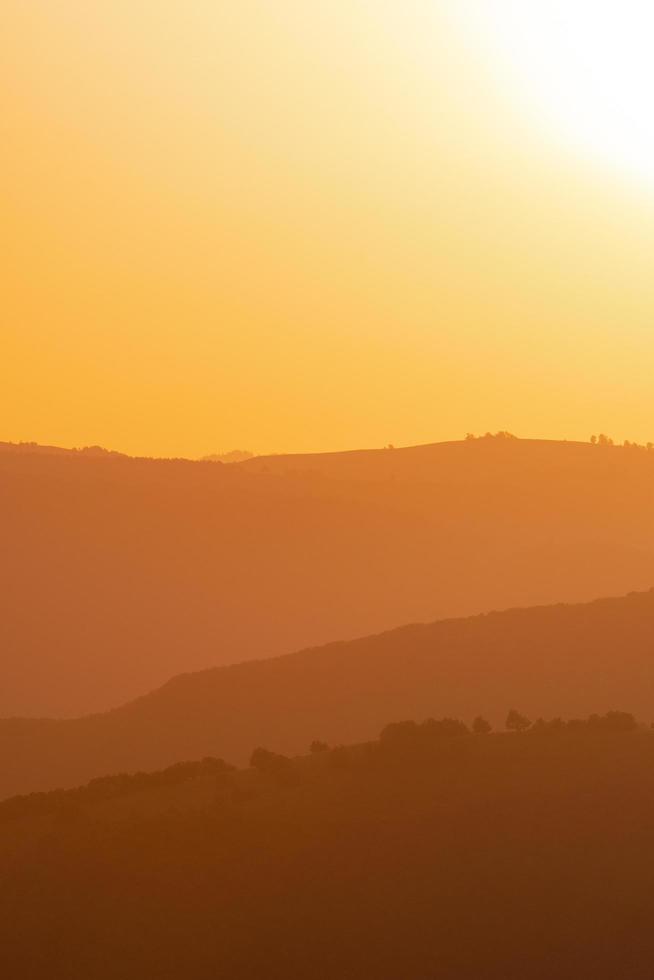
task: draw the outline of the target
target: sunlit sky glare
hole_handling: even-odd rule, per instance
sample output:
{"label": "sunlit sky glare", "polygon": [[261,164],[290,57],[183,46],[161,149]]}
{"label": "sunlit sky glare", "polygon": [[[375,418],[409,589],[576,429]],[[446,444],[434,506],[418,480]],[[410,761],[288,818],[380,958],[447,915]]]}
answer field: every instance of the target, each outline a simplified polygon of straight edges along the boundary
{"label": "sunlit sky glare", "polygon": [[516,96],[524,112],[534,114],[534,122],[549,127],[553,137],[567,144],[618,174],[645,182],[654,194],[654,115],[651,98],[654,91],[654,6],[647,0],[470,0],[462,0],[452,11],[478,41],[481,56],[494,57],[496,70]]}
{"label": "sunlit sky glare", "polygon": [[647,4],[492,0],[278,0],[96,0],[5,0],[0,8],[0,76],[3,159],[3,302],[0,367],[0,438],[77,445],[98,443],[133,453],[194,456],[239,447],[260,451],[303,451],[424,442],[499,428],[530,436],[584,438],[601,429],[621,438],[652,440],[654,194],[652,119],[645,96],[654,72],[646,56],[654,18]]}

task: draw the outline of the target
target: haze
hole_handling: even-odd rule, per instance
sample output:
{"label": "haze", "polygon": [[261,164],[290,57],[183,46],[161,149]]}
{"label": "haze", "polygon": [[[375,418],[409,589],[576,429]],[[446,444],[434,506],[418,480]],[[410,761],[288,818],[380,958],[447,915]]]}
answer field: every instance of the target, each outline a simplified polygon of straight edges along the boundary
{"label": "haze", "polygon": [[641,980],[654,976],[654,424],[652,410],[654,279],[653,12],[633,0],[43,0],[0,2],[0,106],[3,176],[0,354],[0,978],[43,980]]}
{"label": "haze", "polygon": [[[654,208],[649,190],[608,173],[598,158],[576,153],[530,105],[522,80],[500,80],[493,40],[462,21],[453,3],[261,0],[217,4],[204,0],[97,3],[6,0],[0,13],[5,216],[2,224],[4,271],[0,410],[6,438],[69,446],[97,443],[135,454],[196,457],[242,445],[259,452],[341,449],[459,438],[462,432],[507,429],[532,437],[584,439],[599,429],[642,442],[652,437],[643,405],[649,396],[654,347],[651,325]],[[545,46],[539,65],[553,57]]]}

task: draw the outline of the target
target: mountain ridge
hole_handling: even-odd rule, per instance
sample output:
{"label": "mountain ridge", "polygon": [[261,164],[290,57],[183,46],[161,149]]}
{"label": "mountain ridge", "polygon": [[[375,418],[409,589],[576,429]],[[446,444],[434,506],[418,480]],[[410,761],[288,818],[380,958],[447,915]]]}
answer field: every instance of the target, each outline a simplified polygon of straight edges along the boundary
{"label": "mountain ridge", "polygon": [[654,590],[582,604],[522,608],[408,626],[356,640],[339,642],[282,656],[179,675],[154,691],[106,713],[65,720],[16,719],[0,721],[0,796],[75,784],[114,771],[160,768],[192,757],[217,756],[240,765],[256,743],[285,754],[299,752],[316,738],[332,743],[366,741],[390,718],[423,717],[449,713],[467,719],[483,713],[495,723],[510,703],[535,718],[561,712],[573,716],[627,707],[645,720],[654,716],[654,704],[650,692],[654,674]]}
{"label": "mountain ridge", "polygon": [[489,609],[588,600],[648,588],[654,580],[654,454],[638,449],[583,444],[483,438],[477,440],[331,454],[265,457],[225,466],[181,460],[151,460],[109,455],[0,453],[0,521],[4,558],[0,566],[0,646],[4,652],[0,715],[71,716],[108,709],[157,686],[179,672],[276,655],[337,640],[373,634],[406,623],[472,615]]}
{"label": "mountain ridge", "polygon": [[260,747],[252,753],[250,768],[235,770],[217,758],[182,763],[162,771],[112,775],[71,790],[16,798],[0,804],[0,963],[6,976],[71,980],[159,977],[200,980],[223,975],[239,980],[298,977],[335,978],[507,980],[520,977],[548,980],[553,976],[639,979],[648,976],[651,953],[654,734],[630,715],[614,712],[601,717],[535,724],[530,730],[475,734],[453,718],[388,724],[371,742],[328,747],[321,744],[291,760]]}

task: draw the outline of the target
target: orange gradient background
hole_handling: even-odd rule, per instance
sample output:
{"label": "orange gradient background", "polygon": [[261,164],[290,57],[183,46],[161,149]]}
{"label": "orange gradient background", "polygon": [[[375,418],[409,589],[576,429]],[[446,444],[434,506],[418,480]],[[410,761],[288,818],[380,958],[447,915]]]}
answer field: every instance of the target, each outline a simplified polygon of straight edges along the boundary
{"label": "orange gradient background", "polygon": [[446,15],[448,4],[349,0],[237,0],[119,0],[103,3],[5,0],[0,11],[3,169],[3,301],[0,368],[0,411],[5,439],[72,445],[98,443],[131,453],[193,456],[238,446],[256,451],[305,451],[459,438],[468,430],[509,429],[521,435],[587,439],[596,430],[645,442],[654,432],[647,412],[654,356],[652,323],[654,204],[648,189],[618,182],[562,146],[525,114],[461,27]]}

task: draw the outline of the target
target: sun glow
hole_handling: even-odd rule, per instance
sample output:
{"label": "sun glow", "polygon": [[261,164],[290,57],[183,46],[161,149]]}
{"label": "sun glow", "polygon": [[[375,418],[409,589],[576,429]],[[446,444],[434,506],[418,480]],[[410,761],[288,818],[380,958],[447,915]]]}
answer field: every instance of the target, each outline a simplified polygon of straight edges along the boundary
{"label": "sun glow", "polygon": [[489,429],[584,439],[597,430],[647,443],[653,366],[654,128],[648,102],[654,81],[650,54],[654,7],[630,0],[370,0],[145,0],[89,3],[85,0],[1,0],[0,112],[3,122],[3,314],[0,329],[0,420],[6,419],[3,439],[69,446],[100,444],[139,455],[202,456],[239,446],[262,452],[323,450],[433,441]]}
{"label": "sun glow", "polygon": [[654,93],[654,5],[645,0],[486,0],[465,0],[458,9],[472,28],[489,44],[502,72],[520,103],[532,113],[537,107],[543,121],[569,144],[593,156],[606,166],[654,184],[654,113],[651,106]]}

